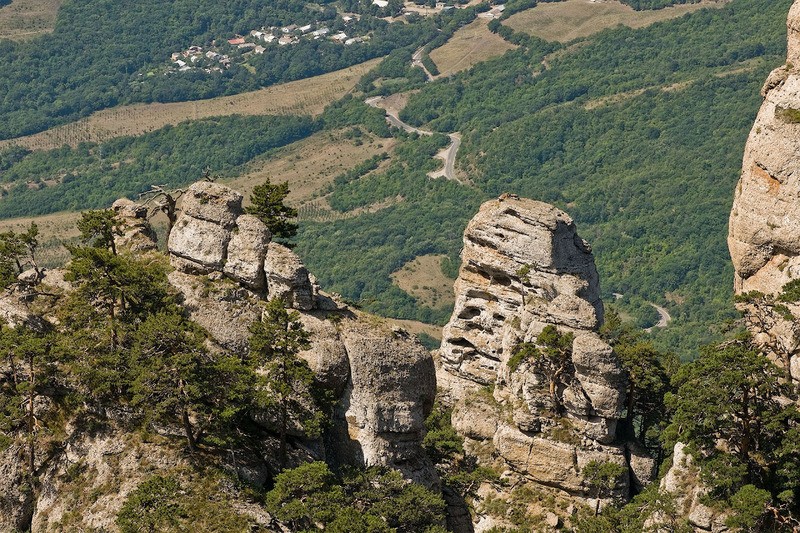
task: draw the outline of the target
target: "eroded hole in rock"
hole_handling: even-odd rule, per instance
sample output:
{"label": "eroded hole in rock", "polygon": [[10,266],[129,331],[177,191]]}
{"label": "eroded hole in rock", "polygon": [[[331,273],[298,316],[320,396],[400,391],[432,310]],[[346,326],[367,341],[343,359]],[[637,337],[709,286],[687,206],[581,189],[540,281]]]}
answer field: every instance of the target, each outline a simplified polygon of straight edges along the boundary
{"label": "eroded hole in rock", "polygon": [[493,276],[493,281],[503,286],[509,286],[513,283],[512,282],[511,278],[503,275],[497,275]]}
{"label": "eroded hole in rock", "polygon": [[450,344],[456,346],[461,347],[465,349],[470,349],[474,350],[475,346],[470,342],[463,338],[455,338],[450,340]]}
{"label": "eroded hole in rock", "polygon": [[481,310],[477,308],[473,307],[467,307],[459,313],[458,318],[462,319],[467,320],[473,319],[481,314]]}

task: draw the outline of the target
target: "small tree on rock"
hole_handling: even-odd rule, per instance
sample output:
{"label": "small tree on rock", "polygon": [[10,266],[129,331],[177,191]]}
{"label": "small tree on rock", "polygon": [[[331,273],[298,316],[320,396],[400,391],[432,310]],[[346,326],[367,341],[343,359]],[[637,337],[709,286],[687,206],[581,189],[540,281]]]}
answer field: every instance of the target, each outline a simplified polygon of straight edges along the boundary
{"label": "small tree on rock", "polygon": [[308,365],[298,354],[310,346],[308,331],[304,329],[296,311],[289,312],[281,299],[275,298],[268,303],[262,321],[254,322],[251,327],[249,363],[252,367],[265,370],[256,388],[255,407],[268,413],[274,418],[280,440],[280,463],[284,467],[287,456],[287,437],[291,424],[295,421],[302,425],[305,433],[310,436],[318,436],[325,420],[325,401],[323,392],[317,387],[314,374]]}
{"label": "small tree on rock", "polygon": [[296,236],[298,225],[294,221],[298,215],[297,209],[287,206],[284,202],[289,192],[288,182],[277,184],[272,184],[269,178],[264,184],[255,187],[250,197],[251,205],[245,209],[246,213],[256,216],[266,225],[274,237],[286,239]]}

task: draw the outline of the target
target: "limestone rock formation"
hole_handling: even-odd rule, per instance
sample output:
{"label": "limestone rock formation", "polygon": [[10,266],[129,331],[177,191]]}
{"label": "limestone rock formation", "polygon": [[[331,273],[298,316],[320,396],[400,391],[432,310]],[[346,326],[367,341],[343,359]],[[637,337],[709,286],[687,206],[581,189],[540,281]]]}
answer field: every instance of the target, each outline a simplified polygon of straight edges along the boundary
{"label": "limestone rock formation", "polygon": [[267,273],[267,281],[271,297],[277,297],[282,299],[293,308],[304,310],[311,310],[314,306],[314,288],[307,270],[296,254],[286,247],[277,243],[270,243],[267,251],[264,268]]}
{"label": "limestone rock formation", "polygon": [[308,272],[298,257],[286,247],[271,241],[271,234],[265,225],[255,216],[243,214],[241,194],[220,184],[203,181],[191,185],[182,199],[181,207],[182,211],[170,233],[168,247],[172,264],[178,271],[188,274],[223,274],[248,289],[266,294],[267,298],[280,297],[294,308],[308,311],[316,307],[317,292]]}
{"label": "limestone rock formation", "polygon": [[786,282],[800,276],[800,205],[797,200],[800,189],[800,69],[800,3],[795,2],[789,14],[788,31],[789,52],[786,65],[771,73],[763,92],[765,99],[749,136],[745,150],[742,173],[736,192],[731,216],[728,242],[735,270],[735,289],[739,292],[757,290],[766,293],[777,293]]}
{"label": "limestone rock formation", "polygon": [[232,236],[227,249],[228,257],[223,270],[225,274],[252,288],[258,289],[264,287],[265,281],[264,269],[260,266],[264,262],[271,239],[271,234],[263,222],[253,215],[241,215],[236,220],[236,230]]}
{"label": "limestone rock formation", "polygon": [[123,223],[123,235],[115,237],[115,243],[118,248],[125,248],[133,252],[142,252],[156,249],[156,235],[147,220],[148,211],[146,207],[139,205],[126,198],[122,198],[114,202],[112,209]]}
{"label": "limestone rock formation", "polygon": [[[788,282],[800,278],[800,132],[800,2],[795,1],[788,16],[788,55],[786,64],[771,73],[761,93],[765,98],[749,136],[745,149],[742,172],[737,188],[730,217],[728,243],[735,271],[734,286],[737,295],[757,291],[766,295],[778,295]],[[755,339],[783,366],[800,370],[798,355],[800,336],[796,323],[785,319],[785,313],[776,313],[771,309],[751,303],[741,305]],[[786,306],[796,316],[800,316],[800,302],[787,302]],[[795,379],[800,379],[800,372],[794,372]]]}
{"label": "limestone rock formation", "polygon": [[313,278],[297,255],[285,246],[272,241],[267,227],[255,217],[242,214],[242,195],[222,185],[208,182],[198,182],[189,187],[182,200],[182,212],[170,234],[169,243],[170,258],[176,269],[168,277],[181,294],[193,320],[205,328],[221,348],[242,353],[247,350],[248,326],[261,317],[262,305],[267,299],[281,298],[287,306],[300,311],[301,322],[311,334],[311,347],[301,354],[323,384],[339,399],[342,408],[333,422],[337,437],[332,439],[332,460],[344,463],[393,466],[408,477],[432,487],[439,485],[435,470],[421,449],[425,418],[431,409],[436,390],[435,370],[431,356],[414,338],[396,334],[372,319],[353,312],[320,293]]}
{"label": "limestone rock formation", "polygon": [[[514,476],[557,489],[570,496],[587,497],[587,488],[579,472],[591,460],[628,465],[626,446],[615,440],[615,428],[624,408],[626,376],[613,349],[596,334],[603,315],[598,276],[589,244],[579,237],[570,216],[548,204],[509,195],[485,203],[465,229],[461,271],[455,283],[456,305],[451,319],[444,329],[441,353],[440,384],[445,384],[454,400],[453,426],[467,438],[467,446],[477,450],[489,444]],[[556,380],[535,360],[508,364],[519,343],[535,343],[546,326],[553,326],[563,334],[574,334],[570,356]],[[628,476],[615,487],[619,496],[628,496]],[[643,479],[653,475],[640,463],[638,470]]]}
{"label": "limestone rock formation", "polygon": [[725,516],[705,505],[701,501],[707,491],[702,485],[697,483],[699,476],[699,469],[693,462],[691,455],[686,452],[685,445],[677,442],[673,451],[672,466],[660,483],[660,489],[669,493],[675,497],[677,510],[696,528],[703,531],[728,531],[724,524]]}
{"label": "limestone rock formation", "polygon": [[432,463],[420,446],[424,433],[424,420],[432,408],[436,392],[435,368],[430,353],[410,335],[359,321],[347,320],[342,322],[342,341],[349,362],[350,376],[344,395],[343,407],[349,439],[339,440],[339,444],[348,443],[353,452],[343,455],[360,457],[365,465],[393,465],[409,478],[430,487],[438,487],[438,480]]}
{"label": "limestone rock formation", "polygon": [[[592,331],[602,320],[602,304],[599,297],[598,277],[589,245],[577,236],[573,222],[565,213],[547,204],[510,197],[485,203],[465,230],[461,272],[455,284],[456,303],[452,319],[445,328],[441,353],[444,364],[448,370],[477,383],[485,384],[492,383],[519,337],[529,340],[549,324],[556,324],[572,331]],[[519,327],[509,328],[509,321],[514,318],[519,319]],[[520,275],[520,269],[530,269],[527,279]],[[520,335],[511,334],[515,328]]]}

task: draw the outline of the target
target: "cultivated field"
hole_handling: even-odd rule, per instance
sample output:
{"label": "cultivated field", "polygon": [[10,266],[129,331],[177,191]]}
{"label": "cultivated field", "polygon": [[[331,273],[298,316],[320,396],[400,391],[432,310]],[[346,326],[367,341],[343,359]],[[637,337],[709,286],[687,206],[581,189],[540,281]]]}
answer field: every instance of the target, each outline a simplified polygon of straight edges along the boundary
{"label": "cultivated field", "polygon": [[102,110],[76,122],[57,127],[38,134],[4,141],[0,141],[0,148],[14,144],[41,150],[57,148],[65,144],[73,146],[86,141],[101,142],[117,137],[129,135],[139,135],[188,120],[237,114],[246,115],[281,115],[318,114],[330,103],[340,98],[353,89],[360,78],[381,60],[375,59],[346,69],[302,80],[273,86],[247,93],[198,101],[161,104],[139,104]]}
{"label": "cultivated field", "polygon": [[[346,137],[344,131],[334,132],[320,132],[306,139],[282,148],[264,157],[258,158],[247,165],[240,177],[221,181],[242,192],[247,200],[255,185],[263,183],[268,176],[273,183],[287,181],[291,190],[287,203],[301,209],[301,213],[312,211],[319,215],[322,211],[333,214],[322,196],[326,187],[337,176],[375,155],[385,152],[391,153],[396,143],[395,139],[377,139],[370,136],[362,136],[360,145]],[[80,216],[79,213],[64,212],[37,217],[0,220],[0,233],[11,230],[17,232],[24,231],[32,221],[36,221],[40,231],[40,260],[45,266],[61,265],[68,257],[68,253],[61,243],[74,241],[78,235],[75,225]],[[166,223],[160,217],[155,217],[152,223],[161,238]]]}
{"label": "cultivated field", "polygon": [[454,301],[453,286],[454,281],[446,277],[441,270],[441,262],[444,256],[440,255],[426,255],[418,257],[407,263],[399,270],[395,272],[391,276],[395,285],[415,298],[421,304],[433,308],[438,308],[453,305]]}
{"label": "cultivated field", "polygon": [[458,30],[447,43],[431,52],[430,56],[439,69],[440,73],[438,77],[445,77],[460,71],[468,69],[478,63],[503,54],[508,50],[516,48],[515,46],[488,30],[487,26],[489,21],[483,18],[478,18],[473,22]]}
{"label": "cultivated field", "polygon": [[64,0],[13,0],[11,4],[0,8],[0,39],[22,40],[30,39],[53,30],[58,10]]}
{"label": "cultivated field", "polygon": [[634,28],[641,28],[662,20],[666,20],[707,7],[721,7],[731,0],[704,0],[697,4],[685,4],[673,6],[658,10],[637,11],[615,0],[566,0],[553,3],[540,3],[535,7],[512,16],[503,23],[517,31],[522,31],[549,41],[568,42],[575,39],[587,37],[604,29],[621,24]]}

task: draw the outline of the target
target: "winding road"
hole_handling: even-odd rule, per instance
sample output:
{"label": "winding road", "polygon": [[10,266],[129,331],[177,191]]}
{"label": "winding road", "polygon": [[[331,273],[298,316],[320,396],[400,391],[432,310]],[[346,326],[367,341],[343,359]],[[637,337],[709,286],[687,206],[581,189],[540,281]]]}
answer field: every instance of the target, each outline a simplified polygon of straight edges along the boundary
{"label": "winding road", "polygon": [[[444,161],[444,165],[442,169],[428,173],[428,176],[433,179],[441,177],[464,184],[456,176],[454,167],[456,156],[461,144],[461,135],[458,133],[450,133],[449,136],[451,143],[448,147],[438,153],[435,157]],[[387,122],[392,126],[400,128],[409,133],[417,133],[418,135],[433,136],[434,132],[417,128],[410,125],[402,121],[396,111],[384,108],[379,105],[384,99],[382,96],[377,96],[366,99],[365,103],[372,107],[384,110]]]}
{"label": "winding road", "polygon": [[647,302],[654,308],[655,308],[659,315],[659,321],[655,325],[651,327],[646,329],[645,331],[650,332],[657,328],[665,328],[669,323],[673,319],[669,313],[665,308],[651,302]]}

